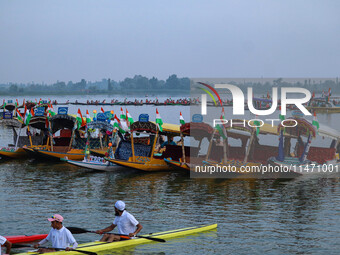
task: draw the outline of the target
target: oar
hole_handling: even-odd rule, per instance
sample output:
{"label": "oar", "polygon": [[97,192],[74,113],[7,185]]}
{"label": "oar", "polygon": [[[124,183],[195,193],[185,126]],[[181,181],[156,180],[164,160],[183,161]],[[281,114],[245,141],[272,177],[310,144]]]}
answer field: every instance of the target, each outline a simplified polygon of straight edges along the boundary
{"label": "oar", "polygon": [[[92,231],[81,228],[75,227],[67,227],[68,230],[73,234],[91,233],[97,233],[94,231]],[[153,241],[162,242],[166,242],[166,240],[158,238],[151,237],[139,235],[135,237],[148,239]],[[106,233],[108,234],[112,234],[122,236],[130,236],[128,235],[119,234],[113,233]]]}
{"label": "oar", "polygon": [[[74,251],[90,255],[97,255],[97,253],[88,251],[80,250],[76,249],[72,249],[69,251]],[[16,248],[29,247],[35,248],[34,245],[30,245],[18,244],[14,244],[13,243],[12,248]],[[37,248],[50,249],[52,248],[50,247],[40,247],[40,246]],[[59,248],[54,248],[52,249],[59,250],[65,250],[67,249]]]}

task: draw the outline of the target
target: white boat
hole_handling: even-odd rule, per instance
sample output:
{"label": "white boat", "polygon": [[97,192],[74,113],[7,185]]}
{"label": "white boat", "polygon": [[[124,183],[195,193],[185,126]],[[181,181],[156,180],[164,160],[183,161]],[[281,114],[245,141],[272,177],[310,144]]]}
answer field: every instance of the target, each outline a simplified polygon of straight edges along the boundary
{"label": "white boat", "polygon": [[102,158],[97,157],[95,157],[100,159],[98,160],[93,160],[87,161],[85,158],[83,161],[69,160],[66,158],[61,160],[72,165],[100,171],[115,171],[119,169],[120,167],[117,165],[105,160]]}

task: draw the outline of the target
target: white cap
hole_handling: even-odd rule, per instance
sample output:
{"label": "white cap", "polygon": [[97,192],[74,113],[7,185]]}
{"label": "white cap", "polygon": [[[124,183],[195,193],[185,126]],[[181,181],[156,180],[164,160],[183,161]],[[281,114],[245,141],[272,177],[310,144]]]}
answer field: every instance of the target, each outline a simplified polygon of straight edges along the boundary
{"label": "white cap", "polygon": [[123,201],[119,200],[115,203],[115,207],[120,211],[126,210],[125,209],[125,203]]}

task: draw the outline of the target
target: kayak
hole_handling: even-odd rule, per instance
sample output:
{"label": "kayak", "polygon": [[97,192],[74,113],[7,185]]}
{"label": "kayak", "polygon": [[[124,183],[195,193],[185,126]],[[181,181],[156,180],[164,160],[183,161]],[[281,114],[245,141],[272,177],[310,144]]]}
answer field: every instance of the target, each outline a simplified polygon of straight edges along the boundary
{"label": "kayak", "polygon": [[31,235],[29,236],[25,235],[9,236],[5,236],[5,237],[9,242],[14,243],[18,243],[31,242],[41,240],[47,237],[47,234],[42,234],[38,235]]}
{"label": "kayak", "polygon": [[[80,250],[94,252],[98,252],[108,250],[125,247],[130,246],[143,244],[153,242],[155,242],[148,239],[136,237],[136,238],[127,240],[109,243],[105,242],[99,242],[99,241],[87,243],[79,244],[76,250]],[[217,228],[217,223],[212,225],[203,225],[199,226],[180,229],[143,235],[141,236],[150,237],[165,239],[169,239],[193,234],[215,229]],[[47,254],[54,255],[64,255],[66,251],[59,251],[55,252],[50,252]],[[67,251],[67,255],[78,255],[83,254],[76,251]],[[15,255],[27,255],[40,254],[37,252],[28,252],[26,253],[19,253]]]}

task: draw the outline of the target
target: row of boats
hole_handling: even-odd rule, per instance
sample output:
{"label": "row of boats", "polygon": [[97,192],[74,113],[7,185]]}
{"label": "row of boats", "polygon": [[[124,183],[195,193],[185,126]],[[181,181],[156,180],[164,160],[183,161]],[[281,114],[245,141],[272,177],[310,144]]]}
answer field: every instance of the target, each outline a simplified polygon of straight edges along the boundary
{"label": "row of boats", "polygon": [[[336,171],[339,166],[339,152],[340,132],[322,124],[314,125],[302,117],[295,117],[285,121],[295,127],[275,126],[265,123],[261,126],[257,126],[245,120],[231,120],[226,124],[213,127],[205,122],[193,122],[185,123],[181,117],[181,125],[163,123],[156,119],[156,122],[150,121],[148,114],[142,114],[135,123],[127,116],[123,118],[111,117],[95,120],[67,114],[55,114],[49,117],[47,111],[43,116],[32,116],[28,125],[23,124],[15,115],[12,119],[1,120],[5,125],[13,129],[14,135],[12,145],[0,148],[0,156],[4,158],[28,158],[60,160],[78,166],[97,170],[114,171],[121,169],[116,166],[145,171],[170,171],[176,169],[187,171],[191,173],[212,174],[202,170],[202,166],[213,166],[221,169],[232,168],[232,171],[223,172],[219,175],[226,178],[239,177],[254,177],[277,178],[301,175],[313,165],[313,171]],[[281,167],[289,171],[284,171],[265,173],[260,170],[269,165]],[[318,137],[329,139],[329,147],[321,147],[312,142]],[[261,136],[270,137],[280,141],[275,145],[263,145]],[[26,135],[21,134],[26,131]]]}
{"label": "row of boats", "polygon": [[[53,105],[77,105],[100,106],[111,106],[115,105],[128,106],[141,106],[145,105],[164,106],[178,105],[183,106],[198,105],[201,103],[200,98],[188,98],[176,99],[168,98],[162,101],[155,99],[147,99],[143,101],[142,99],[129,100],[126,98],[122,101],[117,99],[113,99],[109,102],[105,100],[88,100],[85,102],[81,102],[77,100],[71,103],[68,99],[66,102],[59,102],[56,100],[38,100],[25,102],[25,99],[21,105],[17,99],[14,103],[13,100],[3,101],[3,103],[0,107],[0,109],[11,111],[17,108],[27,108],[29,109],[33,107]],[[324,95],[316,98],[314,92],[310,101],[304,104],[307,110],[313,112],[340,113],[340,97],[331,97],[330,90],[328,96]],[[268,94],[260,98],[253,97],[253,104],[257,109],[262,110],[268,109],[272,107],[272,100]],[[234,106],[232,98],[219,101],[214,101],[207,102],[207,106],[224,107]],[[289,105],[288,108],[295,110],[294,105]],[[279,99],[278,106],[278,110],[281,103]],[[245,103],[245,108],[249,108],[248,107]]]}

